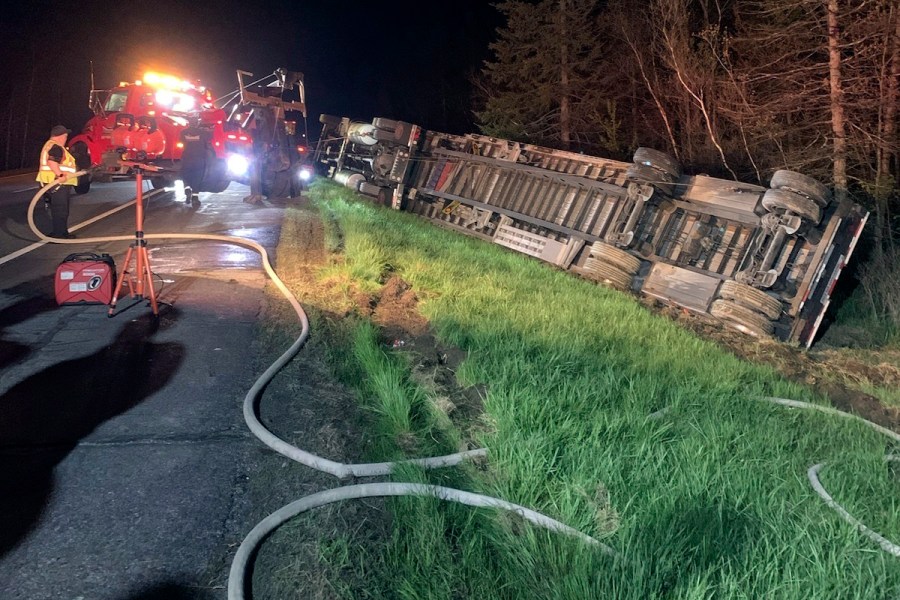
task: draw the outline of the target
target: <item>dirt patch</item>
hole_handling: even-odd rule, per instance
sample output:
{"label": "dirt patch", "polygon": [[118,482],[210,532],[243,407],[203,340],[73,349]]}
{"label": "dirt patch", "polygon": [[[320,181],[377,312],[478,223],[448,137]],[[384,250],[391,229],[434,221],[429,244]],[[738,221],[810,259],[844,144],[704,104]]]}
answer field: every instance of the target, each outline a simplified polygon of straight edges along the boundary
{"label": "dirt patch", "polygon": [[687,311],[645,299],[643,303],[656,312],[668,317],[707,340],[713,341],[738,357],[754,363],[770,366],[787,379],[812,387],[829,398],[836,408],[856,414],[873,422],[896,431],[900,431],[900,409],[886,406],[875,397],[852,387],[852,383],[864,383],[887,388],[900,385],[900,369],[886,363],[873,366],[833,350],[818,352],[810,352],[775,340],[755,338],[737,331],[711,318],[696,315]]}
{"label": "dirt patch", "polygon": [[380,329],[380,342],[387,348],[399,352],[408,360],[413,377],[419,385],[428,390],[437,408],[447,416],[464,434],[471,429],[471,424],[483,414],[483,400],[487,392],[486,386],[480,385],[465,387],[459,385],[455,372],[467,356],[466,351],[441,343],[434,334],[427,319],[418,311],[419,297],[411,285],[396,274],[391,274],[377,294],[371,295],[360,294],[356,297],[358,310],[371,318]]}
{"label": "dirt patch", "polygon": [[387,280],[377,295],[370,298],[371,314],[372,320],[381,327],[386,337],[393,339],[391,335],[402,341],[408,338],[414,338],[422,336],[429,331],[429,323],[418,311],[418,296],[409,284],[397,275],[392,275]]}

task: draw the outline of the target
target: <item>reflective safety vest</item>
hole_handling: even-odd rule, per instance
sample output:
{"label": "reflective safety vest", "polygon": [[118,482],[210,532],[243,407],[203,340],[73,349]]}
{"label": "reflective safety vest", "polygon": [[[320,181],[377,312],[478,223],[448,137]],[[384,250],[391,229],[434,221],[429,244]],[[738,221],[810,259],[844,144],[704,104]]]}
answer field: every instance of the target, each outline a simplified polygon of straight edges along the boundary
{"label": "reflective safety vest", "polygon": [[[77,171],[75,159],[68,151],[65,147],[52,140],[48,140],[44,145],[41,151],[40,158],[40,169],[35,180],[45,185],[55,180],[56,176],[48,164],[49,157],[48,156],[50,149],[55,145],[59,145],[63,150],[63,161],[59,164],[60,171],[64,174],[74,173]],[[64,182],[64,185],[76,185],[78,177],[71,177]]]}

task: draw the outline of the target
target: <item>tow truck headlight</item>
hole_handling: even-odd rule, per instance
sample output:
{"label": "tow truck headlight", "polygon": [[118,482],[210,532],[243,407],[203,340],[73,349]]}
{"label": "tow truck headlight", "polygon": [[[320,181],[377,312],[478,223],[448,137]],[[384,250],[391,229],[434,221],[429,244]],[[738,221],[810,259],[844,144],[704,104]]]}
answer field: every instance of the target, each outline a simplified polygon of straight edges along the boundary
{"label": "tow truck headlight", "polygon": [[238,154],[231,154],[227,160],[227,166],[228,170],[232,175],[240,177],[246,175],[249,168],[249,161],[245,156]]}
{"label": "tow truck headlight", "polygon": [[307,181],[311,179],[312,175],[312,170],[308,167],[305,166],[300,168],[298,177],[303,181]]}

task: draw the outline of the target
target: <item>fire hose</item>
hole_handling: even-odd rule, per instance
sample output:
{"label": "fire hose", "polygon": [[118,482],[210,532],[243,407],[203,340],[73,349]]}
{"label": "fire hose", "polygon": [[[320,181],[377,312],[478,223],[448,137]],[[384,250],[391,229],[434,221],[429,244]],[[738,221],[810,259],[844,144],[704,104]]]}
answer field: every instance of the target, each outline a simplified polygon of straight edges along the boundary
{"label": "fire hose", "polygon": [[[309,321],[304,309],[271,266],[266,249],[259,243],[243,237],[209,234],[145,233],[143,239],[172,239],[217,241],[247,247],[259,253],[264,270],[295,311],[301,323],[301,333],[291,346],[262,373],[244,397],[243,414],[249,429],[265,444],[280,454],[311,468],[339,477],[370,477],[390,474],[400,464],[411,464],[430,469],[456,465],[469,458],[485,456],[488,449],[477,449],[449,455],[394,462],[351,464],[335,462],[300,449],[279,438],[266,429],[257,416],[256,407],[263,391],[275,376],[301,349],[309,337]],[[339,487],[308,496],[287,505],[260,522],[242,542],[233,560],[229,577],[228,600],[244,600],[244,574],[258,544],[272,531],[287,520],[307,510],[346,499],[392,496],[426,496],[478,507],[487,507],[509,511],[538,526],[573,537],[600,548],[606,554],[614,555],[615,551],[607,545],[552,518],[522,506],[496,498],[446,487],[402,482],[385,482]],[[27,219],[32,232],[44,242],[74,244],[135,240],[133,236],[108,236],[72,239],[54,238],[41,233],[34,223],[34,209],[44,194],[59,184],[53,181],[37,191],[27,209]],[[89,172],[83,169],[67,177],[78,177]]]}
{"label": "fire hose", "polygon": [[[255,526],[242,542],[233,560],[229,575],[228,600],[243,600],[247,566],[257,547],[274,529],[300,513],[338,501],[361,498],[411,495],[436,498],[478,507],[489,507],[513,512],[534,524],[581,540],[599,547],[605,554],[616,555],[613,549],[591,537],[545,515],[500,499],[444,487],[414,483],[387,482],[345,486],[324,491],[304,497],[275,511]],[[261,441],[280,454],[309,467],[342,478],[387,475],[399,464],[414,464],[427,469],[457,465],[466,459],[488,454],[485,448],[443,456],[384,463],[350,464],[335,462],[302,450],[280,439],[265,428],[256,415],[256,406],[262,393],[275,374],[299,352],[309,336],[309,323],[305,311],[271,266],[266,249],[256,242],[245,238],[212,234],[164,234],[145,234],[145,239],[185,239],[218,241],[251,248],[260,254],[265,272],[293,307],[301,322],[302,330],[298,338],[256,381],[244,398],[243,413],[249,428]],[[826,463],[820,463],[810,467],[807,474],[812,487],[820,497],[846,521],[890,554],[900,557],[900,547],[866,526],[832,498],[817,476]],[[763,398],[763,400],[791,408],[819,411],[831,415],[857,420],[899,443],[900,434],[854,415],[833,408],[800,401],[777,398]],[[131,241],[131,236],[96,237],[73,240],[52,238],[41,233],[33,222],[34,207],[43,195],[56,184],[50,183],[37,192],[28,208],[28,222],[33,232],[44,241],[67,244],[92,242]],[[885,461],[900,461],[897,455],[887,455]],[[651,418],[660,418],[666,413],[665,409],[653,414]],[[74,177],[87,173],[80,171],[70,176]]]}

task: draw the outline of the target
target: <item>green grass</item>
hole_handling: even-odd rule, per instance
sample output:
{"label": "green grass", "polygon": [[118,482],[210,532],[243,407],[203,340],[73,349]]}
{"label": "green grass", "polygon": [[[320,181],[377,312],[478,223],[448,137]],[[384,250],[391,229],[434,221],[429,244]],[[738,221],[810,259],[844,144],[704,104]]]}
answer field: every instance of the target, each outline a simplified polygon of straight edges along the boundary
{"label": "green grass", "polygon": [[[468,358],[456,374],[461,385],[485,384],[484,418],[455,432],[430,409],[429,390],[416,386],[402,357],[380,346],[374,329],[362,319],[347,327],[355,332],[335,339],[333,353],[346,380],[356,383],[373,417],[372,461],[452,450],[460,438],[473,435],[490,450],[488,464],[423,473],[408,467],[394,479],[433,482],[488,494],[537,509],[613,546],[620,553],[613,559],[575,540],[534,528],[514,516],[416,498],[389,501],[394,517],[391,539],[376,551],[350,545],[345,538],[322,542],[321,553],[342,568],[365,573],[365,586],[336,586],[346,598],[736,598],[896,598],[900,592],[900,562],[863,538],[818,499],[805,477],[810,464],[828,462],[822,479],[836,499],[895,542],[900,541],[897,477],[883,461],[886,439],[855,422],[766,404],[755,399],[763,394],[816,401],[812,391],[780,379],[774,371],[745,363],[641,307],[632,298],[578,279],[523,256],[433,226],[418,218],[347,199],[345,191],[324,183],[311,191],[329,216],[345,260],[328,270],[328,276],[344,275],[362,289],[377,289],[389,272],[403,276],[424,300],[418,305],[443,342],[468,351]],[[663,408],[669,409],[659,419],[648,416]]]}

